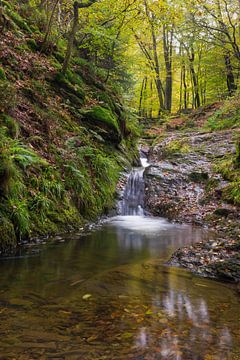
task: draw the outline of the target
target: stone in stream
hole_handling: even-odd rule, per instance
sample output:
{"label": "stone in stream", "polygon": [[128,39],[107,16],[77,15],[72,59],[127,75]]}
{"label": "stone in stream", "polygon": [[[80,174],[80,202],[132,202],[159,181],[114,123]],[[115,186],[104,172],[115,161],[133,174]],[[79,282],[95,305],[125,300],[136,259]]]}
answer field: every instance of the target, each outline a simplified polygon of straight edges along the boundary
{"label": "stone in stream", "polygon": [[[145,172],[146,195],[145,200],[145,208],[154,215],[167,217],[171,220],[199,225],[211,226],[224,236],[228,240],[223,243],[219,238],[215,247],[212,243],[197,245],[191,249],[187,248],[181,249],[174,254],[169,263],[186,267],[202,275],[235,281],[240,281],[240,270],[237,264],[234,268],[233,263],[238,263],[236,250],[227,248],[231,238],[235,240],[240,237],[240,221],[239,212],[236,206],[224,203],[222,197],[223,192],[228,183],[221,175],[215,173],[215,163],[216,159],[223,156],[227,153],[235,153],[235,143],[231,131],[222,131],[214,133],[171,133],[160,143],[151,148],[149,153],[151,165]],[[181,148],[187,144],[187,151]],[[172,151],[167,152],[166,147]],[[228,260],[232,257],[232,261]]]}

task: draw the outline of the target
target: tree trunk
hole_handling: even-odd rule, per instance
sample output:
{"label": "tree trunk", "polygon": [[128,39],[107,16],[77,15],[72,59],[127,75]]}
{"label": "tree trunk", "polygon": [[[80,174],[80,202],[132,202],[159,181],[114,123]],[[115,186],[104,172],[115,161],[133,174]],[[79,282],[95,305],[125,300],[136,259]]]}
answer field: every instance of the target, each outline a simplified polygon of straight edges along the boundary
{"label": "tree trunk", "polygon": [[163,44],[164,54],[166,73],[165,96],[165,102],[164,106],[167,111],[171,112],[172,104],[172,82],[173,84],[172,75],[172,49],[173,43],[172,45],[173,39],[173,31],[172,29],[169,31],[164,24],[163,29]]}
{"label": "tree trunk", "polygon": [[191,53],[189,53],[189,66],[191,74],[193,86],[193,104],[195,108],[201,107],[200,106],[201,104],[199,92],[197,75],[196,74],[194,67],[195,54],[193,48],[191,48]]}
{"label": "tree trunk", "polygon": [[162,83],[160,77],[160,68],[159,64],[157,48],[157,44],[155,32],[153,26],[152,27],[152,36],[153,48],[155,67],[155,73],[156,75],[155,82],[157,90],[160,108],[160,111],[165,109],[164,104],[163,92],[163,88]]}
{"label": "tree trunk", "polygon": [[182,67],[183,74],[183,78],[184,94],[184,109],[186,110],[188,108],[187,93],[188,93],[187,89],[186,74],[186,66],[184,62],[183,65],[183,69]]}
{"label": "tree trunk", "polygon": [[144,77],[142,81],[141,91],[140,92],[139,105],[139,109],[138,113],[140,117],[143,115],[142,108],[144,96],[144,92],[146,80],[146,77]]}
{"label": "tree trunk", "polygon": [[42,49],[40,50],[44,51],[46,49],[47,45],[48,39],[50,35],[53,23],[55,12],[57,6],[59,2],[59,0],[56,0],[53,7],[51,14],[51,15],[48,22],[46,31],[44,39],[42,45]]}
{"label": "tree trunk", "polygon": [[69,34],[67,48],[64,61],[62,68],[62,72],[65,73],[66,73],[71,57],[73,47],[74,43],[75,36],[78,29],[79,15],[79,9],[76,2],[75,4],[74,2],[74,16],[72,28]]}
{"label": "tree trunk", "polygon": [[88,3],[83,4],[78,2],[79,1],[75,1],[73,7],[74,15],[72,28],[69,34],[67,48],[64,61],[62,68],[62,73],[66,73],[71,57],[74,43],[74,40],[78,29],[79,17],[79,9],[81,8],[85,8],[89,7],[94,4],[97,0],[89,0]]}
{"label": "tree trunk", "polygon": [[229,95],[232,96],[236,90],[237,88],[236,83],[235,85],[235,80],[232,66],[231,61],[230,54],[228,53],[229,54],[225,54],[224,57],[226,69],[227,85]]}
{"label": "tree trunk", "polygon": [[149,117],[151,121],[153,117],[153,81],[151,78],[150,85],[150,102]]}

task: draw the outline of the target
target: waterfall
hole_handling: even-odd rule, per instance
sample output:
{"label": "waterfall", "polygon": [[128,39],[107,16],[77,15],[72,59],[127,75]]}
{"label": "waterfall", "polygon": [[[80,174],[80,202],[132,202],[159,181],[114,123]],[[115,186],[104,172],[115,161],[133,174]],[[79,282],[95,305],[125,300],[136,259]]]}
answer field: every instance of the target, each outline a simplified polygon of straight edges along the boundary
{"label": "waterfall", "polygon": [[123,196],[119,203],[119,211],[120,215],[125,216],[130,215],[135,216],[139,215],[139,216],[144,214],[144,197],[145,189],[144,174],[145,168],[149,165],[145,156],[141,154],[141,158],[140,158],[142,166],[138,168],[134,168],[129,175],[127,183],[123,193]]}

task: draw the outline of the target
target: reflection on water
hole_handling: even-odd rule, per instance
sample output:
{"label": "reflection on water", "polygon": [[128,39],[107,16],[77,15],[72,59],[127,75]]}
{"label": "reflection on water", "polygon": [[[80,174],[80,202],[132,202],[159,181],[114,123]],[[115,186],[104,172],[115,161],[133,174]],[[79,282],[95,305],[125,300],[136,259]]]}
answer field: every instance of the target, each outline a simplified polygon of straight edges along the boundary
{"label": "reflection on water", "polygon": [[153,219],[141,216],[113,218],[101,228],[85,237],[73,235],[65,239],[65,243],[51,243],[33,256],[10,260],[1,260],[0,265],[0,359],[42,359],[127,360],[157,359],[182,360],[235,360],[240,359],[239,298],[231,288],[213,281],[198,278],[183,270],[167,267],[163,265],[175,248],[203,239],[210,235],[201,229],[169,223],[163,219]]}

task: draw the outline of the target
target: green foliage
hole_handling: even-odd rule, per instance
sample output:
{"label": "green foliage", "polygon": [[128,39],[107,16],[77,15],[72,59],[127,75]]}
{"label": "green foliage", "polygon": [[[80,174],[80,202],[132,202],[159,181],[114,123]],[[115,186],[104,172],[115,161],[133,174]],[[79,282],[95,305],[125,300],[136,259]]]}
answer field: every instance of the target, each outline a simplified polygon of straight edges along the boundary
{"label": "green foliage", "polygon": [[37,165],[45,166],[49,164],[45,161],[45,160],[41,158],[34,152],[26,146],[22,144],[19,142],[15,141],[14,143],[13,141],[9,152],[10,154],[11,159],[16,162],[24,169],[25,169],[30,166]]}
{"label": "green foliage", "polygon": [[4,69],[1,67],[0,68],[0,80],[5,80],[3,81],[7,80]]}
{"label": "green foliage", "polygon": [[1,98],[0,107],[0,113],[7,113],[15,107],[16,101],[16,91],[14,86],[10,84],[7,80],[0,80],[0,100]]}
{"label": "green foliage", "polygon": [[225,188],[223,192],[223,198],[228,201],[235,204],[236,205],[240,205],[240,180],[238,179],[232,182],[226,187]]}
{"label": "green foliage", "polygon": [[190,152],[190,146],[183,140],[172,140],[171,142],[167,143],[164,149],[164,153],[168,155],[174,154],[177,153],[186,154]]}
{"label": "green foliage", "polygon": [[69,72],[65,74],[61,73],[63,72],[58,72],[55,77],[55,82],[66,91],[71,100],[75,103],[79,105],[82,105],[85,97],[85,93],[81,86],[82,86],[82,82],[79,76],[76,73],[76,78],[73,73]]}
{"label": "green foliage", "polygon": [[84,113],[84,120],[91,125],[96,126],[103,130],[102,136],[114,142],[120,142],[121,138],[121,135],[118,122],[116,117],[111,110],[104,108],[100,106],[95,106],[90,109],[91,110],[86,110]]}
{"label": "green foliage", "polygon": [[28,25],[28,23],[21,17],[19,13],[12,10],[8,8],[7,10],[6,8],[6,12],[8,15],[13,21],[20,29],[25,31],[29,33],[32,33],[32,31]]}
{"label": "green foliage", "polygon": [[35,40],[31,38],[32,39],[28,39],[27,42],[28,47],[33,51],[37,51],[39,47],[38,46]]}
{"label": "green foliage", "polygon": [[210,117],[207,122],[205,126],[206,129],[209,130],[213,131],[218,130],[228,129],[240,126],[240,92],[233,97],[226,100],[220,110],[216,111],[213,116]]}
{"label": "green foliage", "polygon": [[16,235],[19,240],[28,236],[30,231],[30,216],[26,201],[26,200],[17,199],[12,197],[9,201],[10,213],[10,218],[14,226],[15,231]]}
{"label": "green foliage", "polygon": [[1,0],[1,5],[5,8],[6,8],[10,10],[12,9],[12,4],[9,2],[5,0]]}
{"label": "green foliage", "polygon": [[228,156],[223,160],[219,161],[219,162],[215,167],[216,171],[221,173],[224,179],[228,181],[229,183],[223,190],[223,199],[237,205],[240,205],[240,170],[238,162],[236,161],[236,157]]}
{"label": "green foliage", "polygon": [[1,118],[0,116],[0,124],[6,127],[7,128],[7,132],[9,136],[13,138],[17,138],[19,134],[19,126],[17,122],[10,116],[5,114],[3,114]]}
{"label": "green foliage", "polygon": [[238,139],[236,143],[236,154],[235,161],[236,167],[240,168],[240,139]]}
{"label": "green foliage", "polygon": [[[21,4],[17,1],[7,2],[3,0],[9,22],[4,31],[12,30],[12,43],[5,41],[9,48],[9,61],[7,67],[7,79],[3,67],[0,67],[0,178],[0,250],[4,243],[9,247],[34,234],[47,234],[71,227],[76,227],[83,222],[82,217],[92,220],[110,208],[114,202],[115,190],[122,164],[128,147],[136,149],[135,136],[137,132],[137,125],[130,120],[126,132],[129,136],[129,141],[124,143],[121,154],[113,144],[119,144],[125,134],[125,124],[126,112],[122,105],[121,96],[112,89],[111,82],[105,83],[107,71],[92,58],[87,60],[74,56],[65,74],[59,71],[65,54],[68,39],[61,35],[69,32],[69,20],[65,14],[71,14],[72,4],[63,2],[59,3],[62,8],[59,17],[54,16],[49,35],[49,40],[52,45],[51,53],[43,55],[39,50],[46,31],[46,26],[51,14],[47,13],[46,6],[41,7],[33,0]],[[108,59],[109,55],[105,50],[112,45],[115,39],[114,31],[105,41],[103,49],[98,32],[89,29],[94,35],[91,39],[91,47],[94,43],[94,38],[99,38],[96,48],[96,59]],[[83,22],[83,28],[88,22],[87,17]],[[85,53],[90,53],[87,45]],[[105,34],[104,27],[100,34]],[[77,33],[76,40],[80,41]],[[47,162],[43,157],[49,158]]]}
{"label": "green foliage", "polygon": [[15,233],[13,224],[5,217],[0,214],[0,253],[2,253],[9,250],[10,249],[15,247],[17,243],[17,241]]}
{"label": "green foliage", "polygon": [[[64,167],[65,184],[66,188],[71,194],[72,199],[82,214],[90,218],[95,217],[103,211],[111,206],[114,198],[115,187],[120,173],[120,169],[115,158],[109,156],[101,150],[91,146],[83,146],[75,149],[75,162],[69,162]],[[72,142],[68,145],[73,149],[73,144]]]}

